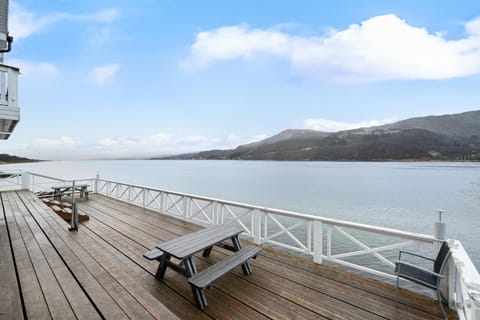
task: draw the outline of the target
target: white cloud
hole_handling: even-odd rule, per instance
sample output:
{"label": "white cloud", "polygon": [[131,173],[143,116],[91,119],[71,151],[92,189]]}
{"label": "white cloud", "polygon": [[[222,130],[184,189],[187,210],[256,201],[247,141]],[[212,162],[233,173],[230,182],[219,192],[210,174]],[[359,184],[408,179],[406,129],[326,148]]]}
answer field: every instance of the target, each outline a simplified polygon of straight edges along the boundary
{"label": "white cloud", "polygon": [[238,143],[242,140],[242,137],[234,133],[231,133],[227,136],[226,141],[233,144]]}
{"label": "white cloud", "polygon": [[159,142],[169,140],[171,136],[171,134],[163,132],[152,135],[148,138],[151,139],[151,140]]}
{"label": "white cloud", "polygon": [[29,37],[34,34],[40,33],[46,30],[55,24],[62,21],[84,22],[111,23],[116,20],[121,16],[121,12],[119,9],[113,8],[101,10],[90,14],[74,14],[62,12],[57,12],[48,14],[41,16],[31,11],[26,10],[23,6],[16,2],[12,1],[10,4],[9,29],[10,33],[18,40]]}
{"label": "white cloud", "polygon": [[135,138],[118,136],[114,137],[103,137],[94,141],[90,141],[78,140],[73,137],[64,136],[57,138],[40,138],[25,144],[21,149],[17,143],[11,150],[15,149],[15,154],[37,159],[67,160],[74,159],[121,158],[147,158],[159,156],[164,156],[203,151],[213,149],[225,149],[234,148],[240,144],[244,144],[258,140],[264,135],[257,135],[253,137],[241,137],[237,135],[230,134],[220,138],[216,137],[209,137],[201,135],[179,136],[164,132],[161,132],[156,134],[148,136]]}
{"label": "white cloud", "polygon": [[6,64],[16,66],[20,69],[23,76],[36,77],[43,77],[41,78],[50,77],[54,77],[58,75],[60,71],[54,64],[46,62],[36,62],[17,59],[8,59]]}
{"label": "white cloud", "polygon": [[255,142],[263,140],[268,138],[268,136],[264,134],[259,134],[252,137],[252,142]]}
{"label": "white cloud", "polygon": [[467,34],[479,36],[480,34],[480,17],[477,17],[477,18],[468,22],[465,27]]}
{"label": "white cloud", "polygon": [[365,127],[369,127],[382,125],[394,122],[394,119],[385,119],[380,121],[378,120],[373,120],[348,123],[350,122],[340,122],[331,120],[323,119],[306,119],[304,123],[305,128],[315,130],[329,132],[335,132],[339,131],[355,129]]}
{"label": "white cloud", "polygon": [[33,147],[38,147],[43,148],[41,147],[64,146],[72,146],[76,144],[75,140],[73,138],[65,136],[61,137],[57,139],[43,138],[36,139],[33,143]]}
{"label": "white cloud", "polygon": [[108,64],[106,65],[100,66],[93,69],[90,73],[90,77],[89,77],[91,82],[96,85],[103,85],[111,81],[117,73],[119,66],[118,64]]}
{"label": "white cloud", "polygon": [[34,140],[30,143],[25,145],[21,148],[24,150],[19,153],[29,158],[45,160],[49,160],[53,159],[57,160],[70,159],[81,159],[83,158],[80,151],[82,143],[69,136],[62,136],[58,138],[39,138]]}
{"label": "white cloud", "polygon": [[118,142],[117,140],[110,138],[103,138],[98,141],[98,143],[99,145],[104,146],[111,146],[117,144]]}
{"label": "white cloud", "polygon": [[246,23],[238,26],[232,26],[222,27],[212,31],[200,32],[197,36],[196,42],[191,47],[191,55],[185,62],[185,66],[191,68],[203,68],[218,60],[227,60],[241,58],[248,58],[252,57],[256,54],[262,54],[277,55],[281,56],[288,55],[290,37],[278,31],[268,30],[249,29]]}
{"label": "white cloud", "polygon": [[254,29],[244,24],[236,26],[228,26],[198,33],[195,41],[190,48],[190,55],[181,64],[190,71],[205,68],[216,62],[235,59],[250,59],[260,55],[272,56],[288,61],[295,72],[309,78],[334,81],[379,81],[397,79],[445,79],[480,74],[480,17],[465,24],[466,37],[456,40],[448,40],[440,33],[430,32],[424,28],[412,26],[405,21],[392,14],[373,17],[359,24],[353,24],[343,30],[331,30],[326,34],[316,37],[304,37],[287,33],[280,28]]}

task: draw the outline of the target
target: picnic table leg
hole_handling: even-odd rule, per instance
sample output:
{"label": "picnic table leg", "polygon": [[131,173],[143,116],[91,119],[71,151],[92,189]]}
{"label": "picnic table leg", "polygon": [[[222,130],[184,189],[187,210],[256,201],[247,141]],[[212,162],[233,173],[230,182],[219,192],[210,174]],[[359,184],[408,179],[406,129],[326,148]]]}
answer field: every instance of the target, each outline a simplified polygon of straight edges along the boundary
{"label": "picnic table leg", "polygon": [[[241,243],[237,234],[237,236],[231,238],[234,247],[234,251],[236,252],[239,251],[242,247]],[[241,265],[244,274],[246,275],[250,275],[251,273],[251,268],[248,262],[246,262]]]}
{"label": "picnic table leg", "polygon": [[209,256],[211,252],[213,247],[211,246],[206,249],[204,251],[202,255],[204,257],[209,257]]}
{"label": "picnic table leg", "polygon": [[60,190],[58,189],[54,189],[54,200],[60,200]]}
{"label": "picnic table leg", "polygon": [[163,278],[166,271],[167,266],[169,261],[171,257],[169,254],[165,253],[161,256],[160,261],[160,263],[156,272],[155,277],[160,280],[161,279]]}
{"label": "picnic table leg", "polygon": [[[203,289],[196,288],[195,286],[191,285],[191,287],[195,302],[198,307],[202,310],[204,310],[207,306],[208,305]],[[197,271],[196,272],[196,267],[192,257],[189,257],[183,260],[183,261],[185,268],[187,277],[189,278],[194,275]]]}
{"label": "picnic table leg", "polygon": [[188,278],[197,273],[196,267],[192,257],[190,257],[183,259],[183,261],[182,261],[184,265],[186,273],[186,275]]}

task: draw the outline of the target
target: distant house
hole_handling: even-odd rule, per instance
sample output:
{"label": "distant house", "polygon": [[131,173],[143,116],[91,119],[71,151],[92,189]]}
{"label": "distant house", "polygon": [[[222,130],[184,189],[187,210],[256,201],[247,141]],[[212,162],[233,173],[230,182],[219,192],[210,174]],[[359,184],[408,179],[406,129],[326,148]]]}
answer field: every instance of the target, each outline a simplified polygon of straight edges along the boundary
{"label": "distant house", "polygon": [[434,158],[439,158],[443,155],[439,152],[435,151],[428,151],[428,152],[432,157],[432,158],[436,159]]}

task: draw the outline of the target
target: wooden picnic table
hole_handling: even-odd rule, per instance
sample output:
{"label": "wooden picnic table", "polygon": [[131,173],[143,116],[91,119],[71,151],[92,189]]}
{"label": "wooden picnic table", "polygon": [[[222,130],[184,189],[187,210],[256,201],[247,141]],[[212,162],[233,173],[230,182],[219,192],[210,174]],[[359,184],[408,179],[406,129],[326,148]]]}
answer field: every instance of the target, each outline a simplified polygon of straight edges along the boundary
{"label": "wooden picnic table", "polygon": [[[204,289],[210,287],[211,283],[237,266],[241,265],[244,275],[250,275],[251,269],[247,259],[254,258],[261,249],[253,246],[249,246],[243,249],[238,236],[245,230],[236,224],[229,224],[227,225],[217,225],[188,234],[156,245],[156,249],[143,255],[150,260],[159,260],[160,263],[156,273],[156,278],[161,279],[164,277],[167,267],[186,276],[189,280],[195,301],[199,308],[203,309],[208,305],[204,294]],[[236,253],[223,260],[200,272],[197,272],[194,255],[202,250],[204,258],[209,256],[213,246],[219,246]],[[171,256],[181,260],[178,264],[171,261]],[[232,246],[223,242],[229,239],[231,240]]]}
{"label": "wooden picnic table", "polygon": [[[68,194],[73,191],[72,190],[72,185],[68,186],[55,186],[51,187],[54,191],[54,200],[56,200],[61,201],[61,197],[66,194]],[[79,191],[80,195],[80,198],[84,198],[88,200],[88,191],[89,185],[87,184],[77,184],[79,185],[75,185],[75,191]]]}
{"label": "wooden picnic table", "polygon": [[[163,252],[156,275],[157,279],[163,279],[167,266],[189,278],[197,272],[194,256],[197,252],[203,251],[203,256],[208,257],[214,244],[232,251],[237,251],[241,249],[241,244],[238,236],[245,230],[241,227],[236,225],[218,225],[204,229],[158,244],[156,248]],[[183,261],[177,264],[169,260],[172,256]],[[227,239],[231,239],[232,245],[223,244],[222,242]],[[245,268],[249,268],[247,263]]]}

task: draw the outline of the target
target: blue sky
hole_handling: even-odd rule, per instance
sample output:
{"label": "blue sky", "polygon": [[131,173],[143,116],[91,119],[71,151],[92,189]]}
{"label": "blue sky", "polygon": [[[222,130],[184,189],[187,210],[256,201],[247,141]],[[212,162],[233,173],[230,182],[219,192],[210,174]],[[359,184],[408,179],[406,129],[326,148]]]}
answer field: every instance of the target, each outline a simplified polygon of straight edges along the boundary
{"label": "blue sky", "polygon": [[331,131],[384,123],[422,115],[455,113],[480,109],[480,8],[474,1],[177,1],[170,0],[64,1],[29,1],[10,1],[9,31],[15,38],[12,52],[5,55],[5,63],[21,68],[19,99],[21,119],[10,139],[2,142],[2,152],[41,159],[70,159],[160,156],[216,148],[228,148],[267,137],[289,128],[306,128]]}

